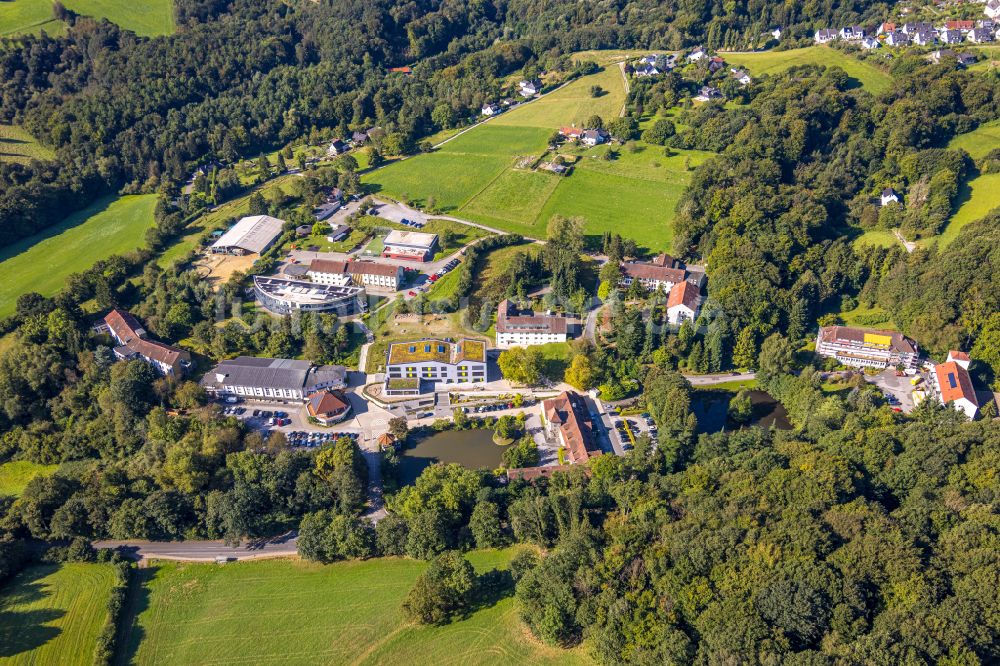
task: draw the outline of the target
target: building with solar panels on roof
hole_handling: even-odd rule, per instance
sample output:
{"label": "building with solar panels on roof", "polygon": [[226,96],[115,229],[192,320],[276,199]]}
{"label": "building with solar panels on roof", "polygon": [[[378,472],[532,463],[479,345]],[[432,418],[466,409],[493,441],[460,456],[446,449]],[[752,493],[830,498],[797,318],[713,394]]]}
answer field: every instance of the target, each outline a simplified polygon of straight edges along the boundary
{"label": "building with solar panels on roof", "polygon": [[979,403],[968,368],[970,364],[970,357],[965,352],[950,351],[945,363],[935,365],[930,377],[932,386],[936,395],[942,404],[951,405],[956,409],[964,413],[970,420],[975,418],[979,408]]}
{"label": "building with solar panels on roof", "polygon": [[899,332],[839,326],[828,326],[820,329],[816,344],[816,353],[821,356],[835,358],[840,364],[855,367],[883,369],[890,367],[916,368],[919,360],[919,349],[916,343]]}

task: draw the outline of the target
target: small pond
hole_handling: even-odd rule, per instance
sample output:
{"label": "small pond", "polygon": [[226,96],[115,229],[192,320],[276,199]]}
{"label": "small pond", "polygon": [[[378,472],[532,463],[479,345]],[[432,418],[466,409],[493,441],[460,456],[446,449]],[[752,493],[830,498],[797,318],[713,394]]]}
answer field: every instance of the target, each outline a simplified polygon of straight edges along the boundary
{"label": "small pond", "polygon": [[445,431],[433,434],[420,440],[413,446],[406,449],[401,455],[399,469],[401,483],[411,484],[426,467],[438,462],[457,463],[471,469],[485,468],[494,469],[502,463],[501,456],[504,448],[494,443],[492,429],[474,429],[457,431]]}
{"label": "small pond", "polygon": [[[696,391],[692,398],[692,408],[697,418],[700,432],[712,433],[727,429],[739,428],[741,426],[728,419],[728,405],[735,394],[723,391]],[[774,427],[780,430],[790,430],[792,426],[784,407],[766,392],[758,390],[751,390],[750,395],[753,411],[750,425],[766,428]]]}

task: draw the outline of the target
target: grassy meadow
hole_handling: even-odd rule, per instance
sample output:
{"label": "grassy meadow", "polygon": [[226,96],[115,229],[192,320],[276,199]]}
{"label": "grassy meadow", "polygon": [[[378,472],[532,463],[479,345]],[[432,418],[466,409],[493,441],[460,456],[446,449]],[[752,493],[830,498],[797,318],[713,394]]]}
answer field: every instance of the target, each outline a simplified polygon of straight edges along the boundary
{"label": "grassy meadow", "polygon": [[69,216],[64,221],[37,234],[0,250],[0,318],[13,313],[18,295],[33,291],[50,297],[62,288],[68,275],[88,269],[99,259],[133,250],[143,245],[146,230],[152,226],[156,194],[104,198],[90,207]]}
{"label": "grassy meadow", "polygon": [[30,481],[37,476],[48,476],[54,473],[58,466],[37,464],[29,461],[11,461],[0,465],[0,496],[19,496]]}
{"label": "grassy meadow", "polygon": [[92,664],[98,635],[107,619],[107,604],[114,581],[112,565],[102,564],[72,563],[61,565],[36,565],[25,569],[0,589],[0,665],[52,665],[67,666]]}
{"label": "grassy meadow", "polygon": [[[416,626],[404,620],[400,605],[426,563],[389,557],[362,562],[347,562],[324,566],[293,560],[270,560],[225,565],[160,563],[147,571],[148,581],[122,661],[138,664],[294,664],[321,663],[360,664],[427,663],[472,666],[476,664],[557,664],[590,663],[583,649],[567,651],[541,645],[528,636],[519,619],[514,600],[508,597],[479,609],[466,618],[441,627]],[[506,567],[513,550],[472,552],[469,557],[479,572]]]}
{"label": "grassy meadow", "polygon": [[[54,151],[38,143],[34,137],[19,126],[0,124],[0,161],[7,161],[23,163],[27,163],[33,160],[50,160],[55,158]],[[0,11],[2,11],[2,5],[0,5]]]}
{"label": "grassy meadow", "polygon": [[[537,238],[544,237],[547,222],[555,215],[584,217],[588,234],[595,237],[608,230],[623,233],[651,250],[668,249],[671,238],[670,221],[677,201],[691,176],[685,165],[696,166],[709,155],[696,151],[675,151],[667,158],[662,148],[640,145],[635,153],[619,150],[616,160],[601,159],[607,147],[588,149],[565,147],[580,158],[570,176],[561,177],[551,173],[514,167],[525,158],[538,158],[545,152],[548,139],[559,126],[583,123],[595,113],[607,119],[618,117],[625,100],[624,82],[618,66],[609,62],[604,70],[572,82],[550,94],[501,115],[447,142],[438,151],[399,161],[365,175],[364,181],[370,190],[420,206],[429,206],[489,226]],[[589,94],[592,85],[600,85],[605,92],[595,99]]]}
{"label": "grassy meadow", "polygon": [[816,65],[839,66],[862,86],[874,94],[879,94],[887,90],[891,84],[891,76],[874,66],[863,62],[841,51],[825,46],[813,46],[804,48],[781,51],[767,51],[755,53],[719,53],[728,63],[746,68],[753,76],[780,72],[793,66],[811,64]]}
{"label": "grassy meadow", "polygon": [[[153,36],[170,34],[175,30],[172,0],[144,0],[140,2],[128,2],[124,0],[62,0],[64,6],[73,12],[98,19],[105,18],[125,29],[130,30],[142,36]],[[0,4],[0,36],[14,36],[24,34],[36,34],[42,30],[52,35],[65,31],[65,25],[53,18],[53,0],[9,0]]]}

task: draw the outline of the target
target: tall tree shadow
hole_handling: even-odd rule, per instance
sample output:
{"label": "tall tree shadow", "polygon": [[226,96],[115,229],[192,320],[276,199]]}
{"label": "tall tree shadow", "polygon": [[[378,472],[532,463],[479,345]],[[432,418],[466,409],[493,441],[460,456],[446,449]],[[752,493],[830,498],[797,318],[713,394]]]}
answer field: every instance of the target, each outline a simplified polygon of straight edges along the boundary
{"label": "tall tree shadow", "polygon": [[3,595],[0,599],[0,658],[12,657],[39,648],[55,638],[61,633],[61,628],[49,625],[66,614],[63,609],[47,608],[20,610],[24,606],[41,600],[50,595],[38,581],[53,572],[56,566],[30,567],[7,585]]}
{"label": "tall tree shadow", "polygon": [[150,602],[148,583],[152,581],[157,571],[157,566],[137,569],[131,579],[125,606],[117,630],[116,644],[118,648],[113,663],[121,665],[134,663],[135,657],[146,633],[137,623],[138,616],[148,609]]}

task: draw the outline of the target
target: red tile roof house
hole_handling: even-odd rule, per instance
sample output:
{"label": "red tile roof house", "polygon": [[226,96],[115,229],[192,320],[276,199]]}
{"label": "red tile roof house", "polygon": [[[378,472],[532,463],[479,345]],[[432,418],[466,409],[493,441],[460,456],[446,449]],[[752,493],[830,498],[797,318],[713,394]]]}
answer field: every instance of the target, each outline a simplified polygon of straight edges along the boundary
{"label": "red tile roof house", "polygon": [[968,368],[970,361],[968,354],[956,351],[950,351],[946,362],[935,366],[931,377],[934,388],[941,402],[946,405],[950,404],[956,409],[964,413],[970,420],[975,418],[979,408],[979,404]]}
{"label": "red tile roof house", "polygon": [[330,425],[344,420],[351,411],[351,405],[341,392],[323,390],[311,395],[306,405],[308,415],[323,425]]}
{"label": "red tile roof house", "polygon": [[181,376],[190,365],[191,357],[188,351],[148,339],[147,333],[135,317],[128,312],[115,308],[103,319],[111,335],[118,343],[113,352],[120,360],[142,359],[154,367],[161,374],[169,376]]}
{"label": "red tile roof house", "polygon": [[688,281],[682,281],[672,287],[668,298],[667,307],[668,318],[671,324],[680,324],[687,320],[695,321],[701,302],[700,288]]}
{"label": "red tile roof house", "polygon": [[660,254],[650,262],[630,262],[622,264],[622,277],[619,285],[627,287],[637,280],[649,291],[655,291],[660,287],[668,294],[674,285],[684,281],[687,276],[685,269],[676,267],[676,260],[669,255]]}
{"label": "red tile roof house", "polygon": [[594,457],[602,455],[602,451],[595,440],[592,425],[588,416],[589,412],[581,395],[570,391],[565,391],[554,398],[542,401],[541,410],[548,436],[555,439],[561,447],[565,449],[566,458],[570,464],[582,464]]}

